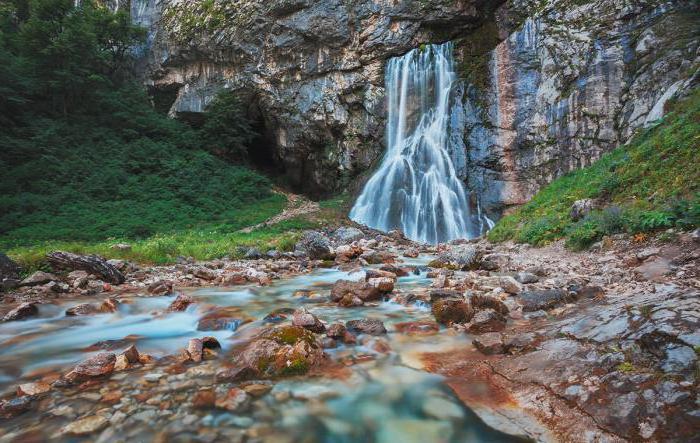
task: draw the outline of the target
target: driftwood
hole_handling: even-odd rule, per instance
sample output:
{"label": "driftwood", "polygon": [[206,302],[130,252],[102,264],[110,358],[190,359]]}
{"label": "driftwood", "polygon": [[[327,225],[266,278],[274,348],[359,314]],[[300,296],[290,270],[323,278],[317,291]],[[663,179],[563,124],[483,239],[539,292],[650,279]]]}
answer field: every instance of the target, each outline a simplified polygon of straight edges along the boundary
{"label": "driftwood", "polygon": [[55,268],[71,270],[82,270],[95,275],[99,276],[104,280],[110,283],[117,284],[122,284],[125,280],[125,276],[115,267],[99,256],[93,255],[84,256],[66,252],[56,251],[47,254],[47,260]]}

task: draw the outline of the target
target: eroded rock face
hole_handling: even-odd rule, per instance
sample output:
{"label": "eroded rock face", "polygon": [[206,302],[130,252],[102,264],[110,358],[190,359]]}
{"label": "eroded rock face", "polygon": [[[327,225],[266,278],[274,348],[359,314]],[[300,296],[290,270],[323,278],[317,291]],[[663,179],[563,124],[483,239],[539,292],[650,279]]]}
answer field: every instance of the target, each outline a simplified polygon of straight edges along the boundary
{"label": "eroded rock face", "polygon": [[137,0],[132,3],[133,20],[150,28],[149,44],[142,61],[146,79],[158,106],[174,115],[191,116],[201,113],[218,91],[226,87],[239,93],[263,134],[258,144],[259,161],[277,166],[295,187],[314,196],[343,190],[377,162],[383,150],[385,112],[384,69],[387,59],[429,42],[454,41],[459,76],[467,82],[459,88],[465,98],[453,117],[464,122],[465,131],[452,156],[459,175],[481,197],[480,209],[495,218],[508,206],[523,203],[545,184],[569,170],[590,164],[608,150],[629,139],[636,129],[661,117],[667,100],[691,88],[698,61],[695,16],[698,2],[651,0],[633,3],[622,0],[586,1],[523,0],[515,2],[470,0],[457,2],[449,0],[395,2],[367,0],[282,1],[250,0],[233,4],[226,2]]}
{"label": "eroded rock face", "polygon": [[190,116],[201,112],[220,89],[227,87],[237,91],[248,102],[250,114],[265,132],[260,145],[261,160],[277,165],[296,188],[311,194],[328,194],[342,189],[359,174],[367,170],[381,156],[385,114],[383,69],[387,58],[404,53],[426,42],[448,40],[469,32],[488,17],[500,2],[438,0],[427,2],[389,2],[369,0],[280,1],[250,0],[235,3],[167,0],[157,4],[152,0],[139,0],[137,21],[151,26],[151,46],[147,54],[146,81],[155,93],[155,100],[174,115]]}

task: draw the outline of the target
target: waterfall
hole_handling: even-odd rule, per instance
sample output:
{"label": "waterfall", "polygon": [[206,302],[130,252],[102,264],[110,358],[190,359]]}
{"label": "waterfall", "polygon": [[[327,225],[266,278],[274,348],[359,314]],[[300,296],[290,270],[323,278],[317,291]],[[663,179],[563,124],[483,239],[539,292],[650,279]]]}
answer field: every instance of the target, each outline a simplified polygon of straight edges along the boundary
{"label": "waterfall", "polygon": [[391,59],[387,65],[385,79],[388,103],[388,112],[386,130],[387,150],[379,168],[367,183],[349,215],[354,221],[385,231],[400,228],[409,239],[433,244],[459,238],[472,238],[483,232],[480,214],[472,216],[469,205],[468,192],[458,176],[450,152],[455,152],[455,138],[449,136],[455,129],[450,127],[452,109],[461,105],[454,95],[457,79],[454,71],[451,42],[439,45],[428,45],[411,51],[403,56]]}

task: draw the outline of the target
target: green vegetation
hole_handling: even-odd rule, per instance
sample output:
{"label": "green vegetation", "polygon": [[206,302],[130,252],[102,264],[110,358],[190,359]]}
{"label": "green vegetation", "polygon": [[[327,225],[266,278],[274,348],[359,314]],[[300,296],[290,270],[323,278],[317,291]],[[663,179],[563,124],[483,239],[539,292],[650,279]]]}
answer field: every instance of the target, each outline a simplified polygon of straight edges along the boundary
{"label": "green vegetation", "polygon": [[[570,173],[556,180],[542,190],[529,202],[510,215],[503,218],[489,234],[489,239],[497,242],[509,240],[536,245],[543,245],[561,238],[566,238],[566,245],[573,250],[584,249],[607,235],[626,232],[630,234],[647,233],[673,227],[691,229],[700,225],[700,159],[697,152],[700,141],[700,90],[686,100],[673,104],[673,109],[660,124],[637,135],[632,142],[605,155],[591,166]],[[574,201],[587,198],[600,200],[602,208],[592,212],[582,220],[575,222],[570,218],[570,209]]]}
{"label": "green vegetation", "polygon": [[[274,193],[267,179],[241,165],[253,133],[234,95],[228,92],[215,100],[199,130],[156,113],[141,86],[131,77],[131,48],[144,39],[144,31],[131,25],[127,13],[115,13],[88,0],[75,7],[72,0],[13,0],[0,4],[0,171],[0,248],[31,270],[41,266],[45,252],[60,249],[154,263],[170,262],[183,255],[203,259],[241,255],[241,246],[290,250],[300,229],[316,226],[316,222],[298,218],[243,234],[239,229],[259,223],[280,212],[286,204],[285,196]],[[110,246],[121,241],[133,245],[130,251],[113,251]]]}

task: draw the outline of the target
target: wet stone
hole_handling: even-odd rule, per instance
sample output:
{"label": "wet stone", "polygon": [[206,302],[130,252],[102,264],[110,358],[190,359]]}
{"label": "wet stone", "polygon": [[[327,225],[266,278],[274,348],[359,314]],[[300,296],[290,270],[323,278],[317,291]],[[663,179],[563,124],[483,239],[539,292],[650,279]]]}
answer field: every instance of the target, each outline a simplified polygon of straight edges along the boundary
{"label": "wet stone", "polygon": [[20,320],[38,315],[38,309],[35,303],[30,302],[26,302],[21,304],[9,312],[3,317],[3,322]]}
{"label": "wet stone", "polygon": [[487,355],[501,354],[505,352],[505,346],[501,334],[497,332],[492,332],[483,334],[474,339],[472,342],[477,349],[484,354]]}
{"label": "wet stone", "polygon": [[471,320],[470,324],[467,329],[469,332],[478,334],[482,333],[502,331],[506,325],[506,320],[504,316],[498,312],[492,309],[486,309],[477,312]]}
{"label": "wet stone", "polygon": [[353,320],[346,322],[346,327],[349,332],[359,334],[379,335],[386,334],[387,331],[384,325],[380,320],[372,319],[363,319],[359,320]]}

